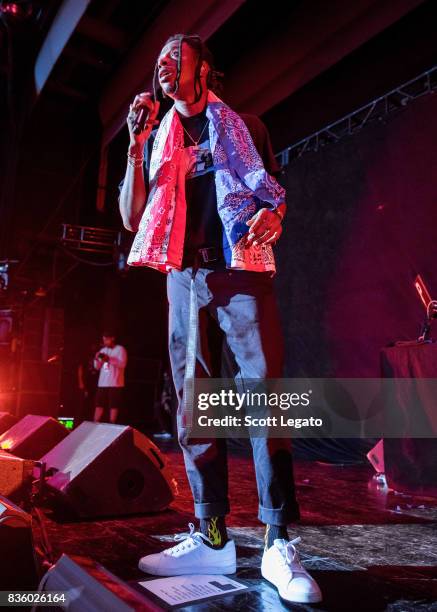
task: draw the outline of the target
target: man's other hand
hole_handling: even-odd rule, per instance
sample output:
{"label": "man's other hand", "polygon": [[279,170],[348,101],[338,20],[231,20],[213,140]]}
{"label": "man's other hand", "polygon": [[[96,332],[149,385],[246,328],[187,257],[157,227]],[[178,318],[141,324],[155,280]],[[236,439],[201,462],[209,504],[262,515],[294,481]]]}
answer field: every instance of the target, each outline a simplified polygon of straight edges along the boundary
{"label": "man's other hand", "polygon": [[247,248],[251,246],[251,245],[272,244],[276,243],[282,233],[282,229],[281,220],[277,214],[266,208],[262,208],[250,219],[246,222],[250,229],[246,240],[245,247]]}

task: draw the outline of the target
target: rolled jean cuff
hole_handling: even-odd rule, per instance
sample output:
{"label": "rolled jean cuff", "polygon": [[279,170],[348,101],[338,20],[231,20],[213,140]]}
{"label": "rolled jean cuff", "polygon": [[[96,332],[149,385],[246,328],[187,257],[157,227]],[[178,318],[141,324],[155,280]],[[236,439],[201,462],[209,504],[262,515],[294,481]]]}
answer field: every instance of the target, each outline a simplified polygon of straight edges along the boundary
{"label": "rolled jean cuff", "polygon": [[265,524],[284,526],[295,522],[300,519],[300,514],[298,506],[287,507],[276,509],[267,508],[259,505],[258,519]]}
{"label": "rolled jean cuff", "polygon": [[194,505],[195,514],[196,518],[201,519],[210,518],[216,516],[224,516],[230,512],[229,500],[224,501],[211,502],[203,503],[199,503],[195,502]]}

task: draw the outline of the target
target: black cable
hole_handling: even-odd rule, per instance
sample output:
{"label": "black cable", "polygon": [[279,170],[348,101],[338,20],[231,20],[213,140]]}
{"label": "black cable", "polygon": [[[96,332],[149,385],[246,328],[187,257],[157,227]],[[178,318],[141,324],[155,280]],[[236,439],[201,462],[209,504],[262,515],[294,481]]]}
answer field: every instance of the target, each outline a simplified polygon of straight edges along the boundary
{"label": "black cable", "polygon": [[32,510],[39,525],[41,533],[41,537],[42,551],[45,558],[43,559],[48,563],[46,564],[52,565],[54,561],[53,553],[53,549],[50,542],[47,532],[45,521],[43,514],[40,509],[33,505]]}

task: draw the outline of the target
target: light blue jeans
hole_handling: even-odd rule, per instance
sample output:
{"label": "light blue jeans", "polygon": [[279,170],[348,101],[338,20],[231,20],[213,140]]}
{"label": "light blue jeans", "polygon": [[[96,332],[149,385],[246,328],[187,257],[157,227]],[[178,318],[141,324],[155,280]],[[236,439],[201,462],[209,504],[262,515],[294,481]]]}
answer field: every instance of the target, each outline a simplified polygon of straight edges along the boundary
{"label": "light blue jeans", "polygon": [[[195,279],[199,311],[199,346],[196,365],[196,377],[221,376],[220,367],[221,348],[214,340],[214,328],[220,328],[230,352],[234,366],[233,376],[245,379],[281,378],[283,365],[283,340],[272,279],[269,273],[227,270],[222,262],[198,269]],[[198,519],[229,514],[227,451],[226,439],[194,439],[181,424],[181,416],[186,354],[192,267],[180,271],[171,271],[167,278],[167,292],[169,303],[169,348],[173,379],[178,399],[178,435],[194,500],[195,514]],[[284,439],[253,437],[251,441],[256,475],[259,504],[258,518],[265,524],[286,525],[299,518],[299,509],[296,501],[290,440]]]}

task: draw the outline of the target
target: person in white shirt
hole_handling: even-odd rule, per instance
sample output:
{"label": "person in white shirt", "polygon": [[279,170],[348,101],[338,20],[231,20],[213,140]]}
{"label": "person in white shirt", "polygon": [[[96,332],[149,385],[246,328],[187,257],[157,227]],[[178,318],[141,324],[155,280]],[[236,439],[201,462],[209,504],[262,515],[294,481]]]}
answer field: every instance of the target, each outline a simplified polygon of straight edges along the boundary
{"label": "person in white shirt", "polygon": [[104,332],[102,337],[103,345],[101,349],[96,353],[94,361],[94,366],[99,372],[99,377],[95,405],[94,422],[101,422],[105,409],[109,411],[109,419],[112,424],[117,422],[118,414],[123,402],[123,392],[125,384],[125,369],[127,362],[127,351],[123,346],[116,344],[116,340],[115,335],[111,332]]}

